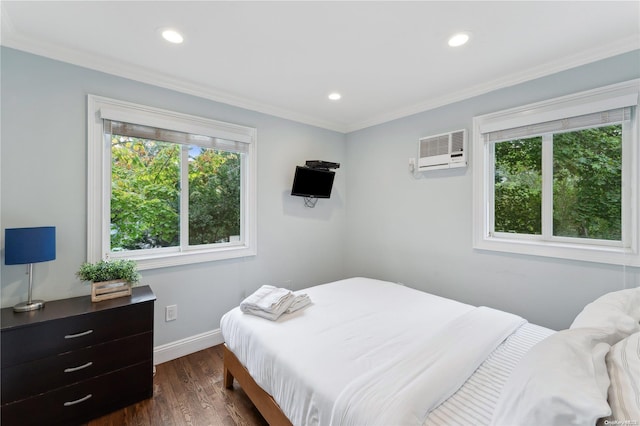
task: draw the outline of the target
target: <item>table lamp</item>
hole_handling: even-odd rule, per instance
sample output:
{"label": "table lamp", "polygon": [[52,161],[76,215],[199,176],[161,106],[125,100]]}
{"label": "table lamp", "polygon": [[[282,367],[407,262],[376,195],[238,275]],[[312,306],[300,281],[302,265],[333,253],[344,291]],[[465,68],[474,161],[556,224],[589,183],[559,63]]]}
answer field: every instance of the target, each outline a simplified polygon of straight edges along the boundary
{"label": "table lamp", "polygon": [[44,305],[44,300],[32,300],[33,268],[33,263],[49,261],[56,259],[55,227],[51,226],[47,227],[17,228],[5,229],[5,265],[28,264],[27,273],[29,277],[28,298],[27,302],[22,302],[14,306],[14,311],[19,312],[23,312],[41,309]]}

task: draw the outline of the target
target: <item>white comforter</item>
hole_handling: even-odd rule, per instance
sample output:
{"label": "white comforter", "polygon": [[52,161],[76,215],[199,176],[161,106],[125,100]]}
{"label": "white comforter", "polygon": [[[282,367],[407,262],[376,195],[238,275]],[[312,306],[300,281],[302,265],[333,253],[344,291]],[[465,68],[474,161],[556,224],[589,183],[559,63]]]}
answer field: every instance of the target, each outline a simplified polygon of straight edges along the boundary
{"label": "white comforter", "polygon": [[353,278],[306,289],[313,304],[302,311],[282,317],[275,322],[244,314],[237,308],[226,314],[221,321],[221,329],[227,345],[248,370],[256,382],[273,397],[294,425],[407,424],[421,424],[428,413],[457,389],[497,345],[524,321],[518,317],[486,308],[478,308],[387,282],[362,278]]}
{"label": "white comforter", "polygon": [[480,307],[466,313],[444,326],[438,334],[403,350],[396,358],[354,379],[340,395],[333,408],[331,424],[347,426],[372,425],[422,425],[430,411],[452,395],[463,384],[494,349],[518,327],[525,322],[520,317],[484,307]]}

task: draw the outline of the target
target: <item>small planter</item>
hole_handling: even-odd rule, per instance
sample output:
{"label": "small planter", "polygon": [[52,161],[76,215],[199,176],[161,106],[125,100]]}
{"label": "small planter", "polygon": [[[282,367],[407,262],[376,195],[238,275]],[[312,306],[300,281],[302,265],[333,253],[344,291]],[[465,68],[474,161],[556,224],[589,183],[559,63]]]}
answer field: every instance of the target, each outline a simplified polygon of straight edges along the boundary
{"label": "small planter", "polygon": [[75,275],[83,281],[91,283],[91,302],[95,302],[132,295],[132,286],[136,284],[140,281],[141,277],[137,270],[137,266],[136,262],[132,260],[119,259],[117,260],[101,260],[95,263],[84,262]]}
{"label": "small planter", "polygon": [[127,296],[130,296],[132,287],[131,283],[121,280],[110,280],[112,281],[94,282],[91,283],[91,298],[92,302],[97,302],[110,299]]}

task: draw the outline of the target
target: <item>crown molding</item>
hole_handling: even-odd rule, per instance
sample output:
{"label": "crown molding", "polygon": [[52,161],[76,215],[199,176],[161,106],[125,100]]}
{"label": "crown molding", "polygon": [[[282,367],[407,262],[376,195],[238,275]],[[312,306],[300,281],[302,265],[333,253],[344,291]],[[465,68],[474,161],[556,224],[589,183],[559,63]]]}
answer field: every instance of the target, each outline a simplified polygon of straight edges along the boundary
{"label": "crown molding", "polygon": [[156,86],[199,97],[241,108],[282,118],[346,134],[347,125],[343,123],[335,123],[289,110],[258,102],[223,91],[216,88],[195,83],[180,79],[146,68],[132,65],[121,61],[116,58],[108,58],[85,51],[63,47],[46,41],[33,39],[23,36],[13,31],[10,23],[4,28],[6,14],[3,13],[3,29],[0,45],[55,60]]}
{"label": "crown molding", "polygon": [[508,75],[447,95],[439,97],[388,113],[379,115],[370,119],[348,125],[346,131],[347,133],[352,132],[440,107],[484,94],[500,89],[512,86],[580,66],[632,51],[640,49],[640,42],[637,37],[632,36],[617,41],[609,45],[577,53],[558,60],[539,65],[524,72]]}
{"label": "crown molding", "polygon": [[210,86],[206,86],[176,78],[153,70],[121,62],[115,58],[106,58],[84,51],[62,47],[46,41],[29,38],[17,33],[6,13],[2,13],[2,34],[1,45],[37,55],[125,78],[261,113],[342,133],[349,133],[433,109],[521,83],[532,80],[617,55],[639,49],[640,45],[637,38],[633,36],[619,40],[606,46],[583,51],[556,61],[549,62],[523,72],[504,76],[485,83],[428,100],[411,106],[375,116],[365,120],[349,123],[328,121],[235,95]]}

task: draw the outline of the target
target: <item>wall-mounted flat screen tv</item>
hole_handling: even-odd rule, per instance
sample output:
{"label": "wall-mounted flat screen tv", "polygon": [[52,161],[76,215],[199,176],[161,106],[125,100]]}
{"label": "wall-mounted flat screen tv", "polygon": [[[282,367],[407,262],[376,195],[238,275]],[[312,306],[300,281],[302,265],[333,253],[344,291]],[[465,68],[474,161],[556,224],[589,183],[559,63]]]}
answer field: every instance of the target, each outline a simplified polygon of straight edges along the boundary
{"label": "wall-mounted flat screen tv", "polygon": [[291,192],[291,195],[298,196],[316,198],[330,198],[335,172],[328,170],[323,170],[300,166],[297,165]]}

